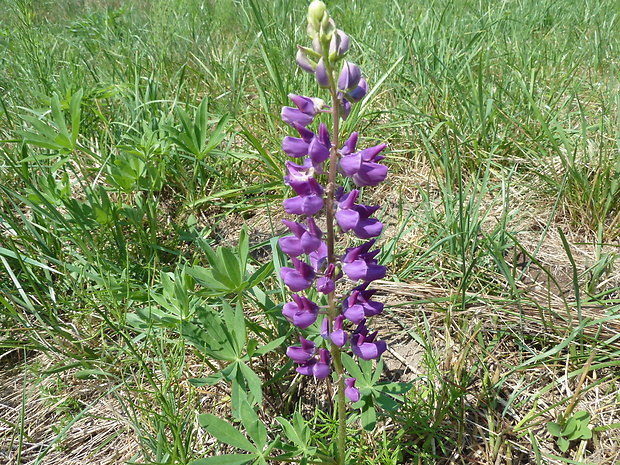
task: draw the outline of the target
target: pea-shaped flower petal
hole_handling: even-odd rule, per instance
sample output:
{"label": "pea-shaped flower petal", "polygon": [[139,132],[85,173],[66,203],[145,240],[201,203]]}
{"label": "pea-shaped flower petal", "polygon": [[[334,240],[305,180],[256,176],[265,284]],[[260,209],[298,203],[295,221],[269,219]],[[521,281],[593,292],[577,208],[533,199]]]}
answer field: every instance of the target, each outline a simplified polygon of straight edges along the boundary
{"label": "pea-shaped flower petal", "polygon": [[295,268],[285,267],[280,268],[280,275],[285,284],[288,286],[291,291],[296,292],[304,290],[310,287],[314,281],[316,274],[312,266],[293,257],[292,261]]}
{"label": "pea-shaped flower petal", "polygon": [[301,329],[305,329],[315,322],[318,314],[319,309],[317,304],[305,297],[297,294],[292,294],[293,302],[289,302],[284,305],[282,312],[289,322]]}
{"label": "pea-shaped flower petal", "polygon": [[315,353],[316,347],[315,343],[302,337],[300,337],[301,346],[292,346],[288,347],[287,352],[287,356],[297,363],[302,363],[306,362],[312,358]]}
{"label": "pea-shaped flower petal", "polygon": [[345,60],[343,63],[338,82],[338,90],[343,92],[347,92],[355,89],[359,85],[361,77],[361,70],[356,64],[349,62]]}
{"label": "pea-shaped flower petal", "polygon": [[378,359],[387,348],[386,341],[380,341],[374,342],[377,332],[367,335],[367,331],[353,334],[351,341],[351,345],[353,353],[364,360]]}
{"label": "pea-shaped flower petal", "polygon": [[360,397],[360,393],[359,389],[355,387],[356,378],[345,378],[345,395],[353,402],[359,401]]}

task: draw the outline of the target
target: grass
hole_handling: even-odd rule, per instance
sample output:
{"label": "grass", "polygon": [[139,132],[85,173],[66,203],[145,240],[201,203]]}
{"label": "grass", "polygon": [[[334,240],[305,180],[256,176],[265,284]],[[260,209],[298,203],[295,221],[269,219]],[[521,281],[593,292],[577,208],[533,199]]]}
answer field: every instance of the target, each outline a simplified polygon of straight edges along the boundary
{"label": "grass", "polygon": [[[283,232],[281,215],[283,155],[279,143],[287,131],[278,116],[290,92],[315,96],[313,81],[294,66],[296,43],[305,43],[305,1],[277,0],[269,8],[256,0],[185,1],[167,2],[0,0],[0,187],[0,381],[7,386],[16,378],[20,389],[2,400],[10,409],[0,417],[0,456],[12,463],[86,463],[105,454],[112,463],[185,463],[216,452],[214,441],[199,425],[197,413],[213,413],[228,419],[236,390],[252,379],[194,385],[188,380],[208,377],[229,364],[188,342],[179,325],[207,303],[223,313],[220,297],[243,303],[248,338],[262,345],[281,337],[292,338],[279,310],[286,297],[267,263],[282,261],[271,238]],[[618,428],[620,270],[617,261],[620,236],[619,7],[613,1],[587,2],[514,0],[509,2],[393,1],[329,2],[330,13],[352,40],[352,52],[370,84],[370,97],[352,114],[343,131],[360,130],[363,144],[389,142],[390,185],[366,194],[383,205],[383,263],[390,265],[390,279],[379,286],[391,312],[385,323],[392,349],[385,378],[414,383],[398,411],[379,417],[380,426],[350,452],[357,463],[616,463]],[[315,387],[292,379],[282,349],[253,356],[250,344],[243,351],[263,384],[265,407],[258,412],[273,434],[283,429],[272,419],[286,415]],[[564,421],[580,409],[590,412],[593,440],[571,442],[563,453],[546,424]],[[316,441],[324,441],[334,427],[318,393],[304,412]],[[79,434],[89,424],[107,438]],[[239,246],[242,224],[247,224],[248,244]]]}

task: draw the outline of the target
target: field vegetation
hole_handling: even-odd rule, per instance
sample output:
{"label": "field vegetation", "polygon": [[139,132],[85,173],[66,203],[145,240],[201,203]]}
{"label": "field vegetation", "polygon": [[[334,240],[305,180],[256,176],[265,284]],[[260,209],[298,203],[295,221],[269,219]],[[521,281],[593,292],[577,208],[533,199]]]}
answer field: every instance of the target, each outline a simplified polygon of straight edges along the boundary
{"label": "field vegetation", "polygon": [[[279,118],[288,94],[315,95],[315,82],[295,65],[296,45],[305,43],[307,0],[0,0],[0,464],[179,464],[238,451],[207,433],[218,417],[256,440],[263,423],[269,442],[298,431],[300,442],[319,451],[315,457],[329,456],[335,428],[326,385],[298,377],[283,351],[297,338],[280,311],[288,298],[276,269],[285,261],[276,241],[284,233],[282,200],[291,194],[282,181],[285,159],[280,140],[291,131]],[[388,182],[366,194],[387,226],[379,241],[388,276],[377,285],[387,310],[376,321],[389,345],[381,381],[410,383],[410,391],[378,405],[372,424],[351,409],[350,464],[614,464],[620,462],[620,6],[617,1],[523,0],[335,0],[327,2],[331,14],[351,38],[351,59],[363,68],[370,90],[341,129],[344,135],[357,127],[366,146],[387,142]],[[299,449],[275,449],[268,463],[298,463]]]}

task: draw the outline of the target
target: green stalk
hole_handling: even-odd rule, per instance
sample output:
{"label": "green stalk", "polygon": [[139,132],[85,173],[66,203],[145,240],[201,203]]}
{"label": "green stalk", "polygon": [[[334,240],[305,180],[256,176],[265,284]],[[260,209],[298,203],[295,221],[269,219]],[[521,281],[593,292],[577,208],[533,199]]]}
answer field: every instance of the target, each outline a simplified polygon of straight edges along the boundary
{"label": "green stalk", "polygon": [[[335,228],[334,207],[339,138],[339,104],[333,69],[330,65],[328,71],[332,104],[331,114],[332,118],[332,144],[330,152],[329,178],[327,188],[326,210],[327,232],[328,263],[336,264],[335,249]],[[345,465],[346,441],[346,422],[345,375],[341,355],[341,348],[332,342],[330,352],[338,378],[337,385],[337,400],[336,398],[338,423],[337,448],[337,455],[336,464]],[[333,321],[338,315],[336,303],[335,290],[328,295],[328,308],[329,328],[330,332],[333,327]]]}

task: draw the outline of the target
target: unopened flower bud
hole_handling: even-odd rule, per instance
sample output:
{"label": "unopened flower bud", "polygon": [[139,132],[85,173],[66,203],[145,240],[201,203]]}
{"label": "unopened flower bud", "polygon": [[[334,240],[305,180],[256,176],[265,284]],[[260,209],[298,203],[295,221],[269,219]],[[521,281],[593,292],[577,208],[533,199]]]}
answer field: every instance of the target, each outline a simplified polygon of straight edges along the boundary
{"label": "unopened flower bud", "polygon": [[303,70],[309,73],[315,73],[316,63],[310,60],[302,48],[299,48],[296,57],[296,61],[299,66]]}
{"label": "unopened flower bud", "polygon": [[318,23],[322,20],[324,15],[326,11],[326,7],[325,3],[319,0],[315,0],[311,2],[308,8],[308,19],[316,20]]}
{"label": "unopened flower bud", "polygon": [[316,75],[317,81],[320,87],[324,88],[328,88],[330,85],[328,71],[325,65],[323,58],[321,58],[318,63],[316,69]]}
{"label": "unopened flower bud", "polygon": [[313,0],[309,6],[307,18],[309,27],[308,28],[309,34],[311,30],[316,34],[320,29],[320,24],[324,17],[326,12],[326,7],[325,3],[319,0]]}

